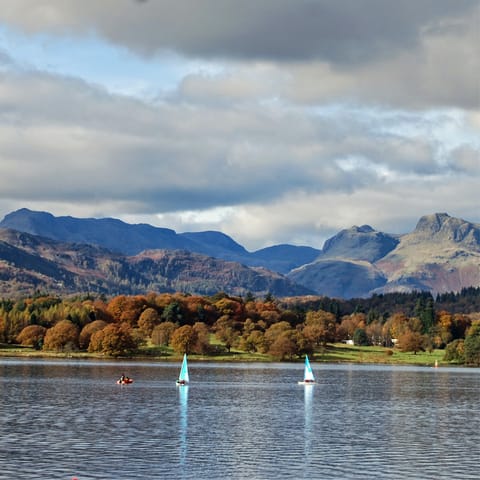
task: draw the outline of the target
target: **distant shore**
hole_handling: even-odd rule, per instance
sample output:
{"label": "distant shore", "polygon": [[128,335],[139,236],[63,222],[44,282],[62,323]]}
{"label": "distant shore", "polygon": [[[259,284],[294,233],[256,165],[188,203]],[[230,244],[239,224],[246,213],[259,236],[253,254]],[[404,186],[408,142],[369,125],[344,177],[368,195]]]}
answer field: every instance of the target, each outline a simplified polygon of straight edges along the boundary
{"label": "distant shore", "polygon": [[[340,344],[329,345],[323,349],[309,356],[310,360],[317,363],[344,363],[434,366],[436,361],[439,366],[452,364],[443,361],[444,350],[436,350],[429,352],[406,353],[383,347],[365,347]],[[181,361],[181,355],[169,350],[161,351],[157,349],[146,348],[134,355],[126,357],[111,357],[80,351],[58,352],[38,350],[17,345],[0,345],[0,357],[42,358],[116,360],[120,361],[131,360],[168,361],[177,362]],[[232,351],[219,354],[205,355],[189,354],[190,361],[242,362],[263,362],[268,363],[282,361],[290,363],[303,361],[302,358],[285,359],[281,360],[265,354],[244,352],[232,349]]]}

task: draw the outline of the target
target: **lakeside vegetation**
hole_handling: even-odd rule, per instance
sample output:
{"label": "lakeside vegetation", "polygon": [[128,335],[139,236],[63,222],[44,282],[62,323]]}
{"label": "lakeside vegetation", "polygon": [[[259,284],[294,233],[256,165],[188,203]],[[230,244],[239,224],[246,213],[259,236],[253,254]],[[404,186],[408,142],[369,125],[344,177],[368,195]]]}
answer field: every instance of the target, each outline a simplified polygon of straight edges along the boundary
{"label": "lakeside vegetation", "polygon": [[[451,362],[444,362],[445,351],[440,349],[429,352],[421,352],[416,354],[379,346],[355,346],[338,343],[328,345],[322,351],[310,354],[310,361],[320,363],[351,363],[376,364],[434,366],[436,361],[438,365],[451,365]],[[104,359],[109,357],[83,351],[76,351],[60,352],[40,350],[34,348],[17,345],[0,345],[0,357],[63,358],[86,359]],[[231,352],[218,353],[214,355],[210,354],[191,354],[189,358],[192,361],[246,362],[273,362],[279,359],[267,354],[253,353],[232,349]],[[138,351],[131,355],[121,359],[127,359],[181,362],[183,356],[169,348],[164,348],[156,346],[141,346]],[[294,358],[289,361],[303,362],[303,358]]]}
{"label": "lakeside vegetation", "polygon": [[65,298],[42,294],[20,299],[5,299],[0,301],[0,356],[53,356],[83,358],[143,358],[178,361],[185,351],[192,359],[226,361],[300,361],[307,353],[315,362],[339,362],[430,365],[434,363],[480,365],[480,314],[465,306],[468,313],[458,313],[458,304],[477,305],[480,300],[480,289],[469,289],[458,294],[445,295],[436,299],[424,292],[385,295],[364,299],[343,301],[324,297],[300,297],[276,299],[269,295],[259,300],[248,294],[245,298],[231,296],[221,293],[211,297],[182,294],[119,295],[109,299],[89,295]]}

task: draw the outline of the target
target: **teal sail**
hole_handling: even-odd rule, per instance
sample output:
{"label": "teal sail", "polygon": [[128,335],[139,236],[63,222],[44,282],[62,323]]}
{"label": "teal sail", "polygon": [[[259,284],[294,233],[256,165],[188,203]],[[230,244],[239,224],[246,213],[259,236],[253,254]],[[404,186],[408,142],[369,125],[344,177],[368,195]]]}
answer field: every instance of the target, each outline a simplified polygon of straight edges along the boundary
{"label": "teal sail", "polygon": [[189,377],[187,361],[187,356],[188,355],[184,354],[183,360],[178,380],[177,379],[177,384],[180,385],[184,385],[189,383]]}
{"label": "teal sail", "polygon": [[304,377],[304,382],[309,383],[315,382],[315,380],[313,372],[309,361],[308,356],[305,357]]}

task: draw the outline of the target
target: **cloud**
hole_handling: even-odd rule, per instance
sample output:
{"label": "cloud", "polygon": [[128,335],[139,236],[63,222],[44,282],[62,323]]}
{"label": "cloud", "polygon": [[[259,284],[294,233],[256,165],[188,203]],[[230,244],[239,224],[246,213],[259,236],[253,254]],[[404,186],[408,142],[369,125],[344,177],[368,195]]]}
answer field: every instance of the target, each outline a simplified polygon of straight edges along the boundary
{"label": "cloud", "polygon": [[7,22],[16,24],[30,32],[85,32],[93,28],[101,35],[113,42],[147,54],[154,54],[163,49],[172,49],[195,57],[220,57],[244,59],[299,60],[319,58],[335,64],[369,61],[373,58],[389,56],[399,50],[406,50],[416,45],[423,29],[433,28],[446,19],[463,15],[477,3],[473,0],[424,0],[420,2],[385,0],[341,0],[334,2],[327,0],[293,2],[286,0],[243,1],[225,0],[219,3],[215,0],[178,0],[173,3],[166,0],[139,3],[131,0],[106,0],[81,4],[74,0],[49,0],[33,4],[28,0],[7,0],[0,18]]}
{"label": "cloud", "polygon": [[[459,204],[453,192],[460,187],[475,197],[477,190],[469,187],[471,180],[480,178],[480,163],[475,161],[480,147],[466,140],[449,147],[446,141],[439,146],[440,133],[450,124],[471,124],[476,117],[459,115],[455,112],[424,113],[346,108],[304,110],[275,103],[265,104],[243,102],[212,105],[173,100],[153,104],[110,93],[79,80],[31,71],[17,70],[4,73],[0,79],[0,193],[8,206],[14,200],[20,205],[56,205],[54,213],[67,213],[72,204],[82,204],[87,216],[97,216],[101,211],[110,216],[163,214],[163,219],[177,217],[178,226],[188,229],[203,225],[232,232],[247,232],[252,245],[259,245],[262,238],[308,240],[345,222],[366,223],[391,218],[394,203],[418,210],[418,203],[429,204]],[[378,207],[391,204],[392,208],[382,216]],[[193,223],[187,211],[199,213],[198,221]],[[229,216],[218,215],[219,208],[225,209]],[[442,195],[434,193],[441,187]]]}
{"label": "cloud", "polygon": [[[409,0],[400,2],[392,0],[342,0],[334,2],[327,0],[292,2],[288,0],[239,1],[192,0],[141,2],[130,0],[104,0],[100,2],[79,3],[75,0],[49,0],[33,5],[29,0],[7,0],[8,7],[0,11],[0,19],[30,33],[53,33],[59,35],[85,35],[93,32],[113,43],[145,56],[154,56],[166,51],[175,51],[187,57],[249,64],[256,62],[275,64],[282,77],[291,77],[290,89],[284,92],[291,101],[314,103],[339,100],[364,101],[422,108],[434,106],[456,106],[473,109],[479,107],[478,72],[480,68],[479,36],[480,7],[477,0]],[[224,78],[223,85],[210,83],[191,77],[184,80],[184,92],[220,87],[231,95],[241,94],[241,90],[263,88],[253,82],[240,82],[234,77]]]}
{"label": "cloud", "polygon": [[[213,229],[225,231],[251,249],[282,242],[311,244],[319,247],[327,237],[350,225],[368,223],[378,229],[400,233],[411,230],[421,214],[443,211],[474,221],[480,219],[477,211],[480,170],[479,30],[480,8],[477,1],[426,0],[419,1],[368,0],[312,1],[265,0],[261,2],[224,0],[167,1],[104,0],[100,2],[6,0],[0,12],[0,23],[22,30],[45,56],[46,62],[18,60],[15,48],[5,48],[0,37],[0,206],[4,213],[22,206],[78,216],[112,216],[169,226],[179,231]],[[126,93],[136,68],[174,70],[173,62],[186,62],[170,75],[167,88],[158,80],[141,79],[150,98],[120,95],[108,79],[100,86],[92,71],[99,62],[93,45],[106,39],[110,44],[102,50],[101,62],[108,62],[109,55],[116,55],[115,78]],[[84,61],[74,70],[48,68],[48,48],[67,39]],[[163,52],[177,51],[166,68]],[[129,55],[116,54],[126,48]]]}

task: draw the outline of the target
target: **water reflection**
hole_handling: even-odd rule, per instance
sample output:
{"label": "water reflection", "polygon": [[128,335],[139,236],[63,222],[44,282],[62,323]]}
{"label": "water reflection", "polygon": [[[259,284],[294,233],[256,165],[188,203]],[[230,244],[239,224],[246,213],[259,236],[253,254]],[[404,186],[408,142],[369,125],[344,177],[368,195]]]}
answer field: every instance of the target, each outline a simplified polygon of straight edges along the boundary
{"label": "water reflection", "polygon": [[188,396],[189,386],[178,386],[179,406],[179,427],[180,449],[180,463],[181,471],[185,472],[186,468],[187,458],[187,445],[188,411]]}
{"label": "water reflection", "polygon": [[305,384],[303,388],[304,388],[304,451],[304,465],[308,468],[310,464],[310,458],[312,450],[313,433],[312,422],[312,411],[313,395],[315,386],[311,385]]}
{"label": "water reflection", "polygon": [[[437,369],[370,366],[324,365],[317,385],[297,386],[298,364],[246,365],[195,364],[195,384],[190,392],[188,387],[176,388],[171,380],[177,375],[177,365],[162,363],[131,363],[12,361],[0,360],[0,456],[2,460],[0,478],[30,480],[67,480],[76,475],[81,480],[139,480],[160,478],[198,480],[232,479],[295,480],[316,478],[351,480],[379,478],[386,480],[409,478],[427,480],[478,479],[478,459],[480,455],[480,369]],[[135,378],[135,384],[123,388],[115,383],[120,368]]]}

